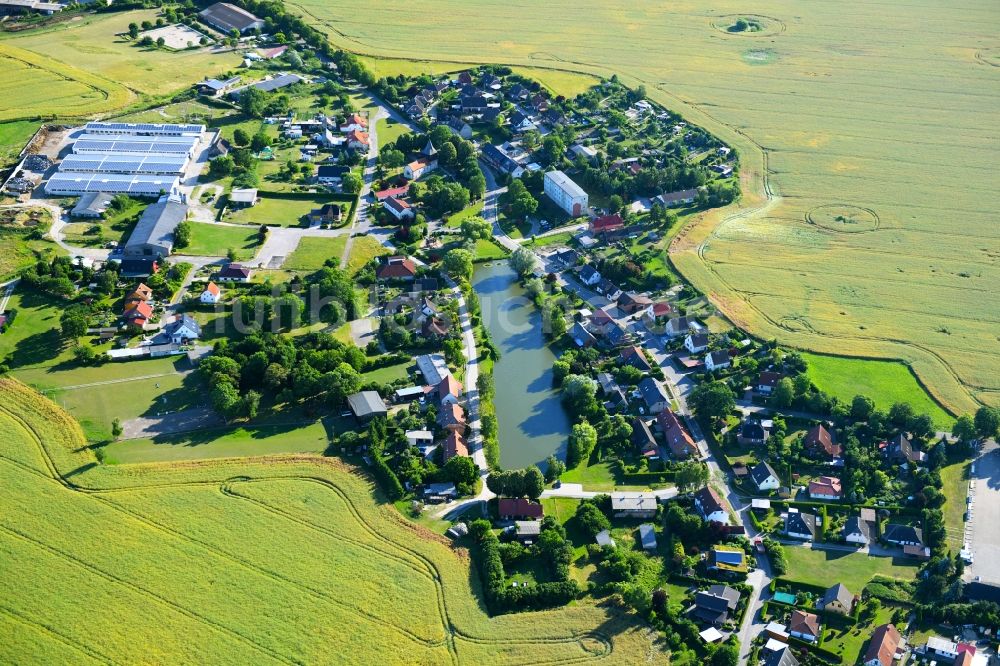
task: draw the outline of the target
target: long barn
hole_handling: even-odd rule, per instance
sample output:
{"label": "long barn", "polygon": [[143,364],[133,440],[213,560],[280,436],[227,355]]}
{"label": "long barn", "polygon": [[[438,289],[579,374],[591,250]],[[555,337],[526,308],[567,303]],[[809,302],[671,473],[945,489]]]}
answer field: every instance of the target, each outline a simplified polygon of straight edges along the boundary
{"label": "long barn", "polygon": [[59,167],[60,173],[87,173],[168,175],[179,176],[183,175],[189,161],[188,155],[113,154],[115,153],[81,153],[69,155],[63,159]]}

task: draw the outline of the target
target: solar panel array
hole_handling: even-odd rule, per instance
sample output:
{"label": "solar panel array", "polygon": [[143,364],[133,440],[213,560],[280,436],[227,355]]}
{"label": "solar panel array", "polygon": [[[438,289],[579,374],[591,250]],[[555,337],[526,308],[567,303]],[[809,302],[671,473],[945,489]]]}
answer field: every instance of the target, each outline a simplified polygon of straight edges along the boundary
{"label": "solar panel array", "polygon": [[60,172],[118,173],[123,174],[133,173],[138,174],[159,174],[182,175],[188,163],[188,155],[163,156],[159,155],[141,154],[80,153],[67,155],[60,165]]}
{"label": "solar panel array", "polygon": [[199,135],[205,131],[205,125],[188,124],[148,123],[96,122],[88,122],[84,127],[84,132],[107,134],[138,135],[152,136],[157,135]]}
{"label": "solar panel array", "polygon": [[103,140],[95,139],[79,140],[74,143],[73,148],[74,153],[142,153],[152,155],[189,155],[194,145],[179,143],[161,143],[142,140],[138,137],[132,137],[127,140],[115,139]]}
{"label": "solar panel array", "polygon": [[175,177],[137,174],[99,174],[65,173],[60,172],[52,176],[46,184],[46,193],[56,195],[80,194],[90,192],[124,193],[138,195],[156,195],[162,192],[170,192],[179,185],[179,179]]}

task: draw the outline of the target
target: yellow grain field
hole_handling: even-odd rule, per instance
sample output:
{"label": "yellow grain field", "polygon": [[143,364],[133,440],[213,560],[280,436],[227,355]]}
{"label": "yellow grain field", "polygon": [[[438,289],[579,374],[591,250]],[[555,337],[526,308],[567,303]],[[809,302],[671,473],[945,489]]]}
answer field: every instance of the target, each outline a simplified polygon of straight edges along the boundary
{"label": "yellow grain field", "polygon": [[617,613],[590,605],[489,618],[477,597],[478,577],[471,572],[466,552],[404,520],[392,506],[375,503],[372,486],[359,472],[333,460],[309,455],[183,463],[105,466],[96,463],[76,422],[57,406],[16,380],[0,378],[0,484],[0,559],[4,564],[4,584],[0,592],[0,627],[10,639],[0,642],[0,661],[7,663],[368,663],[475,664],[568,663],[666,663],[665,655],[652,645],[649,631]]}

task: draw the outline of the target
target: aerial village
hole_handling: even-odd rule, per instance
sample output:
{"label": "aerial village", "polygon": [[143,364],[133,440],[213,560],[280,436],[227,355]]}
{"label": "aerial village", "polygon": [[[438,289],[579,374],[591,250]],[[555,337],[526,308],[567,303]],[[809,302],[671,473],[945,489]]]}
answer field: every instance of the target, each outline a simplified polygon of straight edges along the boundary
{"label": "aerial village", "polygon": [[[816,388],[803,355],[725,323],[708,300],[677,278],[665,257],[671,231],[687,216],[736,200],[739,157],[730,146],[612,78],[569,100],[504,66],[483,67],[439,75],[375,78],[348,54],[327,55],[297,42],[276,43],[260,33],[265,21],[242,8],[219,2],[197,13],[198,35],[239,35],[246,48],[243,68],[211,73],[182,99],[224,112],[206,123],[111,119],[48,129],[2,184],[7,195],[53,213],[51,233],[69,253],[24,269],[19,286],[61,301],[60,334],[74,340],[73,361],[87,367],[127,362],[138,376],[152,359],[182,356],[206,401],[194,422],[203,428],[275,417],[334,418],[328,453],[357,460],[406,514],[472,550],[491,613],[550,608],[589,594],[644,609],[671,648],[709,659],[725,646],[756,665],[921,663],[985,666],[988,629],[971,619],[944,636],[910,626],[940,626],[912,610],[934,593],[929,584],[855,573],[838,580],[819,572],[811,553],[843,555],[863,571],[870,560],[907,568],[943,560],[936,584],[974,562],[971,545],[961,539],[953,557],[944,524],[941,469],[972,450],[972,438],[939,432],[930,417],[901,404],[878,408],[862,395],[845,403]],[[472,284],[475,270],[508,261],[553,354],[552,386],[573,426],[560,452],[521,469],[500,469],[500,441],[492,367],[503,361]],[[10,336],[29,316],[12,308],[0,313],[0,330]],[[170,421],[169,413],[122,429],[149,435]],[[658,581],[651,597],[641,590],[648,576]],[[586,490],[588,470],[602,490]]]}

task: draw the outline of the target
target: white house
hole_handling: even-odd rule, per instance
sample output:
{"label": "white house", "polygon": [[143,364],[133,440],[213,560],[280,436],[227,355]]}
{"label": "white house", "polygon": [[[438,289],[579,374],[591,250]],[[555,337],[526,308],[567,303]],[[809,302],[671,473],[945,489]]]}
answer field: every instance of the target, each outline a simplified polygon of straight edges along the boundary
{"label": "white house", "polygon": [[431,431],[423,430],[411,430],[404,432],[409,446],[414,447],[420,447],[432,445],[434,440],[433,434]]}
{"label": "white house", "polygon": [[220,288],[215,283],[210,281],[200,296],[200,302],[204,304],[216,304],[220,302],[222,294]]}
{"label": "white house", "polygon": [[710,486],[706,486],[694,495],[694,504],[705,521],[710,522],[717,522],[724,525],[729,524],[729,514],[722,502],[721,498],[715,490]]}
{"label": "white house", "polygon": [[750,475],[755,484],[760,491],[777,490],[780,486],[780,480],[775,471],[768,462],[764,461],[750,469]]}
{"label": "white house", "polygon": [[588,264],[580,268],[578,275],[580,279],[585,285],[594,286],[601,282],[602,278],[601,274],[592,266]]}
{"label": "white house", "polygon": [[709,340],[709,336],[704,333],[691,333],[686,336],[684,343],[685,348],[692,354],[696,354],[704,352],[708,348]]}
{"label": "white house", "polygon": [[705,361],[705,366],[708,371],[713,371],[731,366],[731,359],[728,351],[713,351],[706,356]]}
{"label": "white house", "polygon": [[437,168],[438,163],[437,159],[429,158],[420,158],[407,164],[404,168],[403,175],[409,180],[414,180],[418,179],[424,175],[433,171]]}
{"label": "white house", "polygon": [[545,173],[544,178],[544,193],[558,206],[573,218],[586,214],[589,206],[589,198],[586,192],[563,172],[557,170]]}
{"label": "white house", "polygon": [[175,344],[184,344],[200,337],[200,327],[196,321],[188,315],[185,314],[164,327],[161,335],[168,339]]}
{"label": "white house", "polygon": [[397,220],[412,219],[415,215],[413,209],[406,201],[392,197],[388,197],[383,203],[384,208]]}

